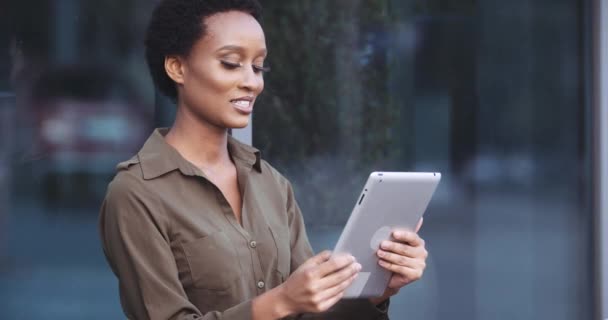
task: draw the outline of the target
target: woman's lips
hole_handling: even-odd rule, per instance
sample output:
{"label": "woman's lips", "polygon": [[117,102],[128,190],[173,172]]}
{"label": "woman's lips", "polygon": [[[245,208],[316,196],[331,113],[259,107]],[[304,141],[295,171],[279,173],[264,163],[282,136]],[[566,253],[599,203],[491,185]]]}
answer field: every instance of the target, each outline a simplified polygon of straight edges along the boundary
{"label": "woman's lips", "polygon": [[238,100],[232,100],[231,102],[234,107],[238,110],[244,113],[248,114],[252,113],[253,107],[253,101],[236,99]]}

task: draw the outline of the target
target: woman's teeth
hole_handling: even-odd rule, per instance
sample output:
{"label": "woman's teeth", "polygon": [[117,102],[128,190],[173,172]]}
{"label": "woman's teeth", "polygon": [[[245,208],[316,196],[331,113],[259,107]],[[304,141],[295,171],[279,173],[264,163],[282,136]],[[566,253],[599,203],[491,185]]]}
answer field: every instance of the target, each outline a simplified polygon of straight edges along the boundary
{"label": "woman's teeth", "polygon": [[237,100],[233,101],[233,103],[240,107],[249,107],[250,103],[249,101],[243,100]]}

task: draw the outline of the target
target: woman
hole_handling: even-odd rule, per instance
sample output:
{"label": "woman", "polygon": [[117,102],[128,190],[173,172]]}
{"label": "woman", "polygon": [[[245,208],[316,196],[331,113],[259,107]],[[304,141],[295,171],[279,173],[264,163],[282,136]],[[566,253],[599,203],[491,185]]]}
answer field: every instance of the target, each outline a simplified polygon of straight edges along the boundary
{"label": "woman", "polygon": [[388,298],[403,286],[421,277],[427,255],[423,241],[415,233],[402,231],[394,234],[395,241],[387,241],[378,252],[380,264],[394,273],[386,293],[378,299],[338,303],[345,289],[357,275],[360,267],[351,256],[330,256],[329,251],[313,256],[290,182],[261,158],[258,151],[231,138],[227,131],[248,125],[256,98],[263,90],[264,61],[267,54],[263,29],[258,22],[260,10],[256,0],[165,0],[155,9],[146,36],[146,56],[153,79],[159,90],[177,102],[177,116],[171,129],[156,129],[135,157],[118,165],[118,173],[109,186],[100,214],[101,234],[106,257],[119,280],[122,307],[129,319],[276,319],[304,314],[313,317],[360,319],[387,319]]}

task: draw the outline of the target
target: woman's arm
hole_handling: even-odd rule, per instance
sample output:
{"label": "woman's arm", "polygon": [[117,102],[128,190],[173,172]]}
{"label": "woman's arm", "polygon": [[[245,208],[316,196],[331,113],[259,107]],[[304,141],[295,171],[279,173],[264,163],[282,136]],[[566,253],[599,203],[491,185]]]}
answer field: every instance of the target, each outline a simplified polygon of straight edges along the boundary
{"label": "woman's arm", "polygon": [[[345,319],[388,320],[388,312],[389,300],[387,296],[385,299],[374,301],[368,299],[342,300],[338,302],[327,312],[316,314],[307,314],[302,316],[302,319],[327,319],[338,320]],[[286,207],[287,211],[291,238],[290,240],[291,248],[291,268],[292,272],[301,265],[303,264],[306,259],[312,256],[313,252],[306,234],[305,226],[301,212],[296,200],[291,184],[284,178],[283,178],[286,185],[287,195]]]}
{"label": "woman's arm", "polygon": [[352,283],[360,269],[360,265],[354,263],[354,258],[348,255],[332,256],[329,251],[325,251],[307,260],[288,278],[286,282],[257,298],[253,302],[253,320],[270,319],[276,319],[291,315],[307,312],[317,313],[326,311],[342,298],[344,290]]}

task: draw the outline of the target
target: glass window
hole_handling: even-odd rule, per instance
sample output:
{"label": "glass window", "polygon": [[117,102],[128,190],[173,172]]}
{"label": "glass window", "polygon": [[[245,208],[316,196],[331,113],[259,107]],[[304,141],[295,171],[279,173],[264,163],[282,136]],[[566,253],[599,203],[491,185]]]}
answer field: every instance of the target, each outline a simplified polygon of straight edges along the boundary
{"label": "glass window", "polygon": [[0,201],[0,283],[0,319],[115,319],[123,317],[118,298],[117,281],[104,260],[97,229],[97,214],[108,183],[118,162],[129,158],[138,150],[154,124],[154,92],[143,57],[142,35],[153,4],[145,1],[43,1],[10,1],[0,3],[0,112],[2,150],[0,154],[0,188],[3,197]]}
{"label": "glass window", "polygon": [[303,211],[313,245],[317,250],[333,247],[370,171],[441,171],[444,177],[429,207],[421,234],[426,238],[430,256],[424,279],[402,290],[391,305],[391,315],[397,319],[585,319],[591,317],[591,217],[588,189],[587,111],[581,89],[583,76],[583,4],[570,1],[484,1],[319,1],[305,5],[300,2],[274,2],[267,4],[273,14],[265,20],[273,71],[267,75],[267,90],[254,115],[254,144],[262,149],[262,154],[292,180]]}
{"label": "glass window", "polygon": [[[427,211],[421,232],[431,256],[423,279],[403,289],[390,305],[392,319],[591,319],[593,309],[592,222],[589,175],[590,141],[589,83],[586,79],[588,1],[410,0],[375,0],[293,1],[264,0],[264,25],[272,71],[266,75],[266,90],[258,101],[253,119],[253,143],[267,160],[291,180],[305,218],[311,243],[316,250],[333,248],[370,171],[440,171],[444,177]],[[143,53],[143,34],[155,1],[8,0],[0,4],[0,296],[0,319],[122,319],[116,280],[103,258],[97,230],[97,212],[116,163],[134,155],[155,125],[170,125],[175,108],[152,88]]]}

